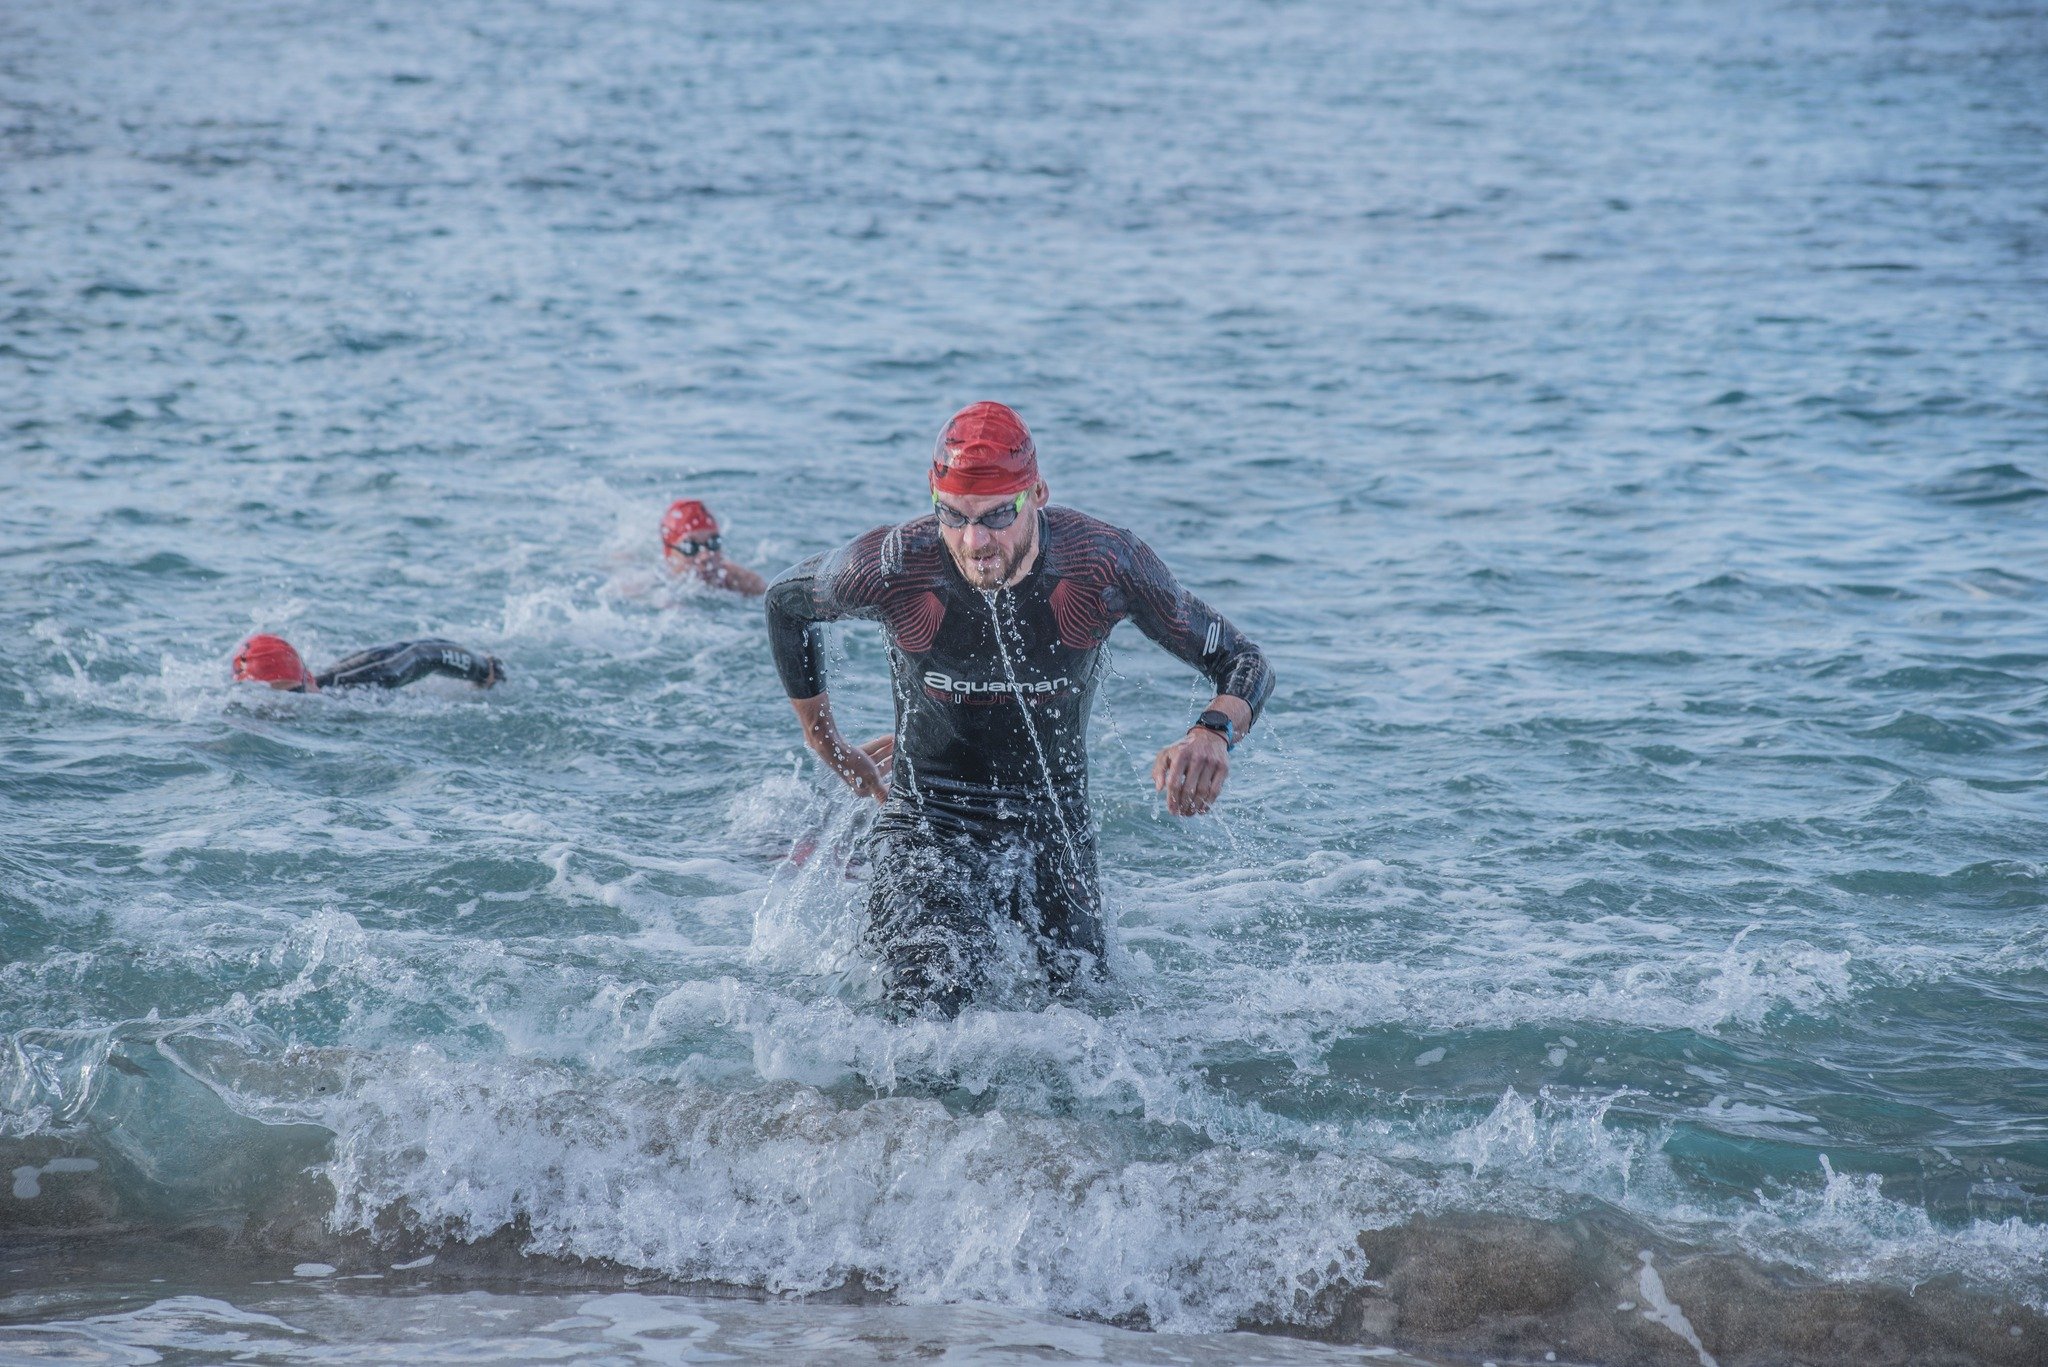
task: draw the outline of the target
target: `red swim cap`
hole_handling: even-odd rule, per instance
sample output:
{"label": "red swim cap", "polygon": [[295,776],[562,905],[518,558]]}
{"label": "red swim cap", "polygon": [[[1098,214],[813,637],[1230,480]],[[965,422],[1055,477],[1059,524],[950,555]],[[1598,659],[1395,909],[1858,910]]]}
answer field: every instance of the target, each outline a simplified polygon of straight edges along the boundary
{"label": "red swim cap", "polygon": [[929,482],[935,491],[973,497],[1021,492],[1038,482],[1035,443],[1021,418],[1009,406],[984,400],[962,409],[949,420],[938,440]]}
{"label": "red swim cap", "polygon": [[268,634],[258,634],[250,637],[239,647],[232,659],[233,676],[236,680],[269,683],[288,682],[299,687],[312,687],[313,680],[295,649],[280,637]]}
{"label": "red swim cap", "polygon": [[719,530],[717,520],[702,502],[691,499],[679,499],[670,506],[662,519],[661,537],[664,548],[671,548],[678,542],[699,533],[715,533]]}

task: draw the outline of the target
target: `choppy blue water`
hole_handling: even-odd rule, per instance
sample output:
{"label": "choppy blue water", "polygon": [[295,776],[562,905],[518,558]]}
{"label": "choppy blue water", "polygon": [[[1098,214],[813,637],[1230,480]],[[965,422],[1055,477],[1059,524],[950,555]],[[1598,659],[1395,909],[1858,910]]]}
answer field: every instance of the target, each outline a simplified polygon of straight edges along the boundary
{"label": "choppy blue water", "polygon": [[[0,1229],[175,1232],[215,1224],[313,1256],[399,1230],[785,1292],[863,1279],[914,1306],[970,1301],[1203,1333],[1304,1315],[1315,1288],[1372,1274],[1355,1236],[1426,1215],[1607,1213],[1658,1239],[1891,1286],[1942,1276],[2042,1307],[2048,1212],[2048,13],[1999,3],[1227,3],[1097,6],[29,3],[0,25],[0,1038]],[[1282,682],[1213,819],[1167,818],[1145,771],[1207,690],[1136,634],[1119,634],[1092,755],[1117,982],[1077,1009],[1018,992],[957,1022],[890,1024],[851,949],[861,891],[828,859],[783,863],[793,838],[851,839],[859,814],[804,762],[754,606],[665,584],[652,528],[673,496],[711,501],[739,558],[768,571],[918,508],[931,433],[961,402],[1008,400],[1033,423],[1054,497],[1131,527],[1267,649]],[[394,696],[285,698],[229,686],[225,657],[253,629],[284,633],[317,664],[378,640],[441,633],[503,656],[512,681],[488,695],[439,681]],[[854,731],[886,725],[880,640],[849,629],[833,692]]]}

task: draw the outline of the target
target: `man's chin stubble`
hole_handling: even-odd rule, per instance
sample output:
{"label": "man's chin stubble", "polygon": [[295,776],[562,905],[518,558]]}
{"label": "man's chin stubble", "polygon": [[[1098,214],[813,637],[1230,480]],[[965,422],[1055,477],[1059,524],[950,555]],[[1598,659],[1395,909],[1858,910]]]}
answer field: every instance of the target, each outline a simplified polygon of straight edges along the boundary
{"label": "man's chin stubble", "polygon": [[956,566],[970,585],[983,592],[995,590],[1007,583],[1021,565],[1029,547],[1012,556],[1006,556],[999,552],[984,563],[955,556]]}
{"label": "man's chin stubble", "polygon": [[968,559],[963,563],[956,558],[956,564],[970,584],[978,588],[993,588],[1001,582],[1001,556],[984,561]]}

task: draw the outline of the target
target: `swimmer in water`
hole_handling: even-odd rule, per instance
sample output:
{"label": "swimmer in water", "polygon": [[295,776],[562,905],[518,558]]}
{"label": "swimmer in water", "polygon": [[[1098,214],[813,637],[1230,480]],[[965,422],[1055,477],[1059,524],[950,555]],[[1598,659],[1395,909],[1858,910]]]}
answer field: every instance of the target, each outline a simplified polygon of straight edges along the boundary
{"label": "swimmer in water", "polygon": [[703,584],[749,596],[760,596],[766,591],[766,581],[756,572],[723,556],[718,521],[701,501],[680,498],[669,507],[660,525],[665,564],[676,574],[693,573]]}
{"label": "swimmer in water", "polygon": [[293,647],[277,635],[257,634],[244,641],[231,659],[234,680],[264,683],[279,691],[318,692],[326,689],[367,686],[391,689],[405,686],[434,673],[463,679],[481,688],[489,688],[504,679],[504,666],[496,657],[472,651],[443,638],[406,641],[373,647],[350,656],[317,674],[309,670]]}
{"label": "swimmer in water", "polygon": [[[941,434],[929,476],[931,513],[899,526],[884,526],[785,571],[770,588],[766,603],[771,651],[810,748],[856,792],[882,805],[874,827],[863,946],[878,959],[891,1005],[901,1012],[954,1015],[983,983],[996,952],[994,917],[1014,920],[1028,933],[1056,994],[1101,965],[1104,947],[1093,821],[1087,803],[1086,723],[1111,629],[1124,619],[1209,680],[1215,695],[1183,733],[1157,752],[1151,774],[1169,812],[1186,817],[1210,810],[1228,777],[1228,754],[1251,728],[1274,683],[1262,652],[1224,617],[1185,589],[1138,536],[1070,508],[1049,506],[1031,435],[1012,409],[985,401],[956,413]],[[889,639],[895,710],[894,735],[857,747],[843,739],[830,709],[819,623],[846,618],[878,620]]]}

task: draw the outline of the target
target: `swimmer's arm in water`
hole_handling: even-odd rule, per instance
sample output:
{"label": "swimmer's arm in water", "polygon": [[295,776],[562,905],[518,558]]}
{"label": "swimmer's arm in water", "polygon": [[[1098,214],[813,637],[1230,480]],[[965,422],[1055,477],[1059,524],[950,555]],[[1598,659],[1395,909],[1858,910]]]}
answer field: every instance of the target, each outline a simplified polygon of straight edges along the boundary
{"label": "swimmer's arm in water", "polygon": [[437,673],[463,679],[482,688],[492,687],[504,677],[504,666],[495,657],[470,650],[442,638],[384,644],[351,655],[315,677],[319,688],[370,686],[390,689],[406,686],[430,674]]}
{"label": "swimmer's arm in water", "polygon": [[[1118,589],[1131,619],[1156,643],[1209,678],[1217,693],[1207,707],[1230,717],[1237,740],[1246,736],[1273,687],[1273,674],[1261,651],[1224,617],[1181,586],[1155,553],[1134,535],[1120,564]],[[1215,803],[1229,774],[1228,744],[1218,732],[1196,727],[1158,752],[1151,769],[1156,789],[1164,794],[1169,811],[1181,817],[1206,813]]]}
{"label": "swimmer's arm in water", "polygon": [[815,556],[782,573],[767,589],[765,606],[771,649],[780,677],[802,727],[806,745],[855,792],[878,802],[886,800],[893,763],[894,736],[879,737],[857,747],[846,740],[833,717],[826,688],[819,624],[844,618],[877,616],[881,581],[880,546],[888,528],[878,528],[838,551]]}
{"label": "swimmer's arm in water", "polygon": [[704,551],[692,559],[692,565],[699,579],[711,587],[726,589],[747,596],[763,596],[768,588],[767,581],[757,572],[725,557],[721,551]]}
{"label": "swimmer's arm in water", "polygon": [[828,695],[822,692],[810,698],[791,700],[800,722],[807,746],[859,796],[870,798],[879,804],[887,800],[890,775],[893,769],[894,735],[879,737],[858,747],[847,741],[839,730],[831,712]]}

